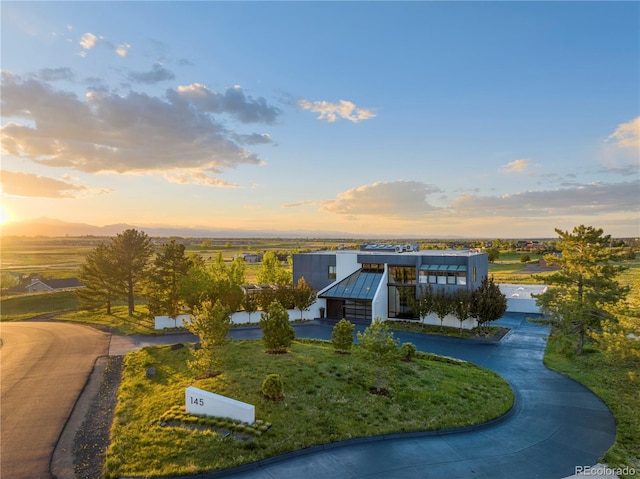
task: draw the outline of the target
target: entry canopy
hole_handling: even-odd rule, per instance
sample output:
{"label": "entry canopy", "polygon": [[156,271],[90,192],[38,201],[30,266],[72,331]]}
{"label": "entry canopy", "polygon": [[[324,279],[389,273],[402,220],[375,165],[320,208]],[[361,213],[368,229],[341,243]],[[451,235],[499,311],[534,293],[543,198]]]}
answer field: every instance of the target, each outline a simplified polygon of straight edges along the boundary
{"label": "entry canopy", "polygon": [[323,298],[342,299],[349,299],[372,300],[383,276],[383,273],[373,272],[359,270],[333,286],[319,296]]}

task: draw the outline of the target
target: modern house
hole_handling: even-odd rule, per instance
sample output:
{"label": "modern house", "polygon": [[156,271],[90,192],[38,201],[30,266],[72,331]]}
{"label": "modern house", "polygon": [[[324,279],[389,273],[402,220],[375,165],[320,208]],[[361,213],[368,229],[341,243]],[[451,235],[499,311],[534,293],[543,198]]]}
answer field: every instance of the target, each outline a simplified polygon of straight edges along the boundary
{"label": "modern house", "polygon": [[[322,251],[293,255],[293,280],[295,285],[302,276],[317,292],[318,300],[329,318],[369,322],[376,317],[386,319],[414,319],[409,303],[410,299],[419,296],[421,286],[431,285],[435,290],[439,288],[451,293],[460,288],[474,291],[488,274],[488,254],[472,250],[437,250],[419,251],[417,245],[386,245],[364,245],[360,250]],[[432,314],[424,320],[429,323],[441,324]],[[451,317],[447,322],[459,327],[459,322]],[[473,320],[465,321],[464,327],[473,327]]]}

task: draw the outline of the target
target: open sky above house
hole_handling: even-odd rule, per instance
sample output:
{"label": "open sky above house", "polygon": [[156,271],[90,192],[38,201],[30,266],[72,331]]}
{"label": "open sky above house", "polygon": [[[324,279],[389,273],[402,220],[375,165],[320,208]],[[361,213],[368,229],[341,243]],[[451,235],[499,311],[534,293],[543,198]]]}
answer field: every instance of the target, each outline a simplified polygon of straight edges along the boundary
{"label": "open sky above house", "polygon": [[554,228],[570,229],[579,223],[596,226],[615,236],[639,235],[640,185],[640,3],[636,2],[35,2],[1,2],[2,133],[2,222],[49,216],[71,222],[212,228],[429,236],[442,235],[489,237],[555,236]]}

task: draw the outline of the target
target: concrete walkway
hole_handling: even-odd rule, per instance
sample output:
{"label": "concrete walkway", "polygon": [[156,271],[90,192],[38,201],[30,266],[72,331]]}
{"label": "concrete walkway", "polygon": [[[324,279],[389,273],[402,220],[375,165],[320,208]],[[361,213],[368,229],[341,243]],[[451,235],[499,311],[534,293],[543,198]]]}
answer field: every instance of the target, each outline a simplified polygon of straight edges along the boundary
{"label": "concrete walkway", "polygon": [[[349,479],[360,478],[415,478],[558,479],[575,474],[577,466],[593,466],[615,440],[616,429],[613,416],[603,402],[587,389],[572,380],[546,369],[542,363],[548,328],[526,322],[524,315],[507,313],[497,324],[511,328],[511,332],[498,344],[486,344],[473,341],[400,332],[394,333],[403,342],[412,341],[420,350],[463,359],[495,371],[510,383],[516,395],[516,405],[508,417],[491,425],[455,432],[349,441],[302,451],[266,460],[240,468],[195,476],[203,478],[227,477],[260,479],[315,478]],[[296,326],[296,336],[330,339],[332,324],[316,321]],[[259,330],[235,329],[232,334],[237,340],[259,337]]]}

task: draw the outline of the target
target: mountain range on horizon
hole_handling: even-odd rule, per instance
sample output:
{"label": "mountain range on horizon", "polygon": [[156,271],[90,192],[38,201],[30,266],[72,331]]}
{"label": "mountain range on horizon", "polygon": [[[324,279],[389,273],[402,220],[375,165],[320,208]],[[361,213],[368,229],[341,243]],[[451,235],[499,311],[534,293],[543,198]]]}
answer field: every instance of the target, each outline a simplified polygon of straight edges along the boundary
{"label": "mountain range on horizon", "polygon": [[[213,238],[347,238],[358,238],[379,239],[391,237],[389,235],[371,234],[358,234],[335,231],[291,230],[258,230],[206,227],[175,227],[167,225],[159,226],[144,226],[121,223],[99,226],[82,223],[74,223],[45,217],[34,219],[8,222],[0,227],[0,236],[23,236],[28,237],[43,236],[47,237],[114,236],[127,229],[135,229],[143,231],[151,237]],[[439,235],[432,238],[445,238],[452,239],[461,238],[458,236],[445,236]],[[407,235],[402,238],[425,238],[421,235]]]}

